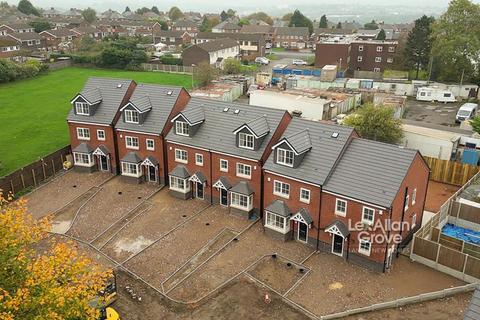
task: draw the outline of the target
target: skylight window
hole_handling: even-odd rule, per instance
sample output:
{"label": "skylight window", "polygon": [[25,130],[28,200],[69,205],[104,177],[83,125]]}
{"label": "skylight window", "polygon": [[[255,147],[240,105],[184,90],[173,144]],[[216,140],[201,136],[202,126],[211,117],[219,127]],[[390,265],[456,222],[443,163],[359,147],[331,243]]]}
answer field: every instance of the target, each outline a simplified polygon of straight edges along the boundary
{"label": "skylight window", "polygon": [[228,112],[229,111],[229,107],[225,107],[223,110],[223,112]]}
{"label": "skylight window", "polygon": [[333,138],[338,138],[339,134],[338,132],[333,132],[331,136]]}
{"label": "skylight window", "polygon": [[238,110],[237,108],[234,112],[234,114],[239,114],[240,112],[239,108]]}
{"label": "skylight window", "polygon": [[117,88],[121,88],[122,86],[122,84],[117,84]]}
{"label": "skylight window", "polygon": [[167,94],[169,96],[170,96],[174,93],[172,91],[168,91]]}

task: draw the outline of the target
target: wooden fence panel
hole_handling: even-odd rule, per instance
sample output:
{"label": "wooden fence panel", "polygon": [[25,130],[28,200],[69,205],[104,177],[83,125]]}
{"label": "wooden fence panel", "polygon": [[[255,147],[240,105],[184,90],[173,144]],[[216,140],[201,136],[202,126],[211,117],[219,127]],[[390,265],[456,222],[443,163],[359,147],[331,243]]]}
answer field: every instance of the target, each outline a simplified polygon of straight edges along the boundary
{"label": "wooden fence panel", "polygon": [[463,240],[452,237],[445,234],[440,234],[440,236],[439,243],[446,247],[459,251],[461,251],[463,246]]}
{"label": "wooden fence panel", "polygon": [[480,246],[470,243],[465,242],[464,244],[463,253],[467,254],[476,258],[480,259]]}
{"label": "wooden fence panel", "polygon": [[[480,208],[479,208],[462,203],[461,205],[461,209],[458,214],[458,218],[471,222],[478,224],[480,224]],[[457,211],[454,211],[452,215],[456,216]]]}
{"label": "wooden fence panel", "polygon": [[475,166],[455,161],[443,160],[435,158],[429,157],[424,157],[431,171],[430,179],[436,181],[460,186],[464,185],[466,182],[478,172],[480,171],[478,166]]}
{"label": "wooden fence panel", "polygon": [[438,244],[428,240],[416,237],[415,238],[413,250],[413,253],[417,255],[425,258],[431,260],[436,261],[437,252],[438,248]]}
{"label": "wooden fence panel", "polygon": [[475,258],[470,256],[468,256],[465,268],[465,274],[469,275],[478,279],[480,279],[480,259]]}
{"label": "wooden fence panel", "polygon": [[465,258],[465,254],[462,254],[461,252],[442,246],[441,245],[438,257],[438,263],[450,268],[458,271],[463,272],[464,263]]}

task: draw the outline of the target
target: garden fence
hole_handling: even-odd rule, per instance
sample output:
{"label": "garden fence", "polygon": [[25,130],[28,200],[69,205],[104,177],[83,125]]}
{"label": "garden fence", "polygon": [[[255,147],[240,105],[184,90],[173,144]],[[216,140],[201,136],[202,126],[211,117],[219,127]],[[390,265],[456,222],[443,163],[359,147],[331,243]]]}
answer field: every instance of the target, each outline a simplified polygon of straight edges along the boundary
{"label": "garden fence", "polygon": [[430,157],[424,157],[431,171],[430,179],[434,181],[451,184],[453,185],[462,186],[480,170],[478,166],[470,165],[455,161],[444,160]]}
{"label": "garden fence", "polygon": [[64,171],[63,167],[63,163],[71,152],[71,148],[70,145],[62,148],[10,174],[4,177],[0,178],[0,188],[4,194],[12,193],[15,194],[25,189],[38,186],[45,181],[59,173]]}
{"label": "garden fence", "polygon": [[157,71],[170,73],[187,74],[191,74],[195,71],[195,67],[190,66],[174,65],[156,64],[152,64],[144,63],[146,64],[142,64],[142,68],[146,71]]}

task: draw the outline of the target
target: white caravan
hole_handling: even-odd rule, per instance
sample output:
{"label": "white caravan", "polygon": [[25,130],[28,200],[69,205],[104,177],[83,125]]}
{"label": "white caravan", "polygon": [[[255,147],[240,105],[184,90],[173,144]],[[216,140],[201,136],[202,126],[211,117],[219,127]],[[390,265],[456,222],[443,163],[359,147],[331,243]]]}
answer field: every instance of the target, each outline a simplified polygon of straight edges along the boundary
{"label": "white caravan", "polygon": [[426,101],[433,102],[435,101],[447,103],[448,102],[456,102],[455,96],[453,94],[450,90],[441,89],[432,87],[423,87],[418,89],[416,97],[416,100],[421,101]]}

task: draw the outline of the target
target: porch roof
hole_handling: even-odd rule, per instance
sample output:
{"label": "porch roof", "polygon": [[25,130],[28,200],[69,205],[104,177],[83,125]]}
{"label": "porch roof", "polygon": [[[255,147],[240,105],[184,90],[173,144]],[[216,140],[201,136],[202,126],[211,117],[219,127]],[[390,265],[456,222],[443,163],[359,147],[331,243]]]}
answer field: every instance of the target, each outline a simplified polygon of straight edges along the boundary
{"label": "porch roof", "polygon": [[333,222],[325,228],[325,232],[336,234],[341,236],[344,238],[346,238],[349,234],[350,233],[347,226],[342,222],[338,220],[336,220]]}
{"label": "porch roof", "polygon": [[190,177],[190,174],[186,168],[182,165],[178,165],[168,174],[177,178],[186,179]]}
{"label": "porch roof", "polygon": [[136,152],[130,152],[124,156],[121,160],[122,162],[133,163],[137,164],[143,161],[142,160],[139,156],[138,156]]}
{"label": "porch roof", "polygon": [[72,152],[79,153],[85,153],[89,154],[93,152],[94,150],[90,145],[85,142],[82,142],[76,147],[72,150]]}
{"label": "porch roof", "polygon": [[284,217],[290,217],[291,213],[291,211],[285,203],[284,201],[280,200],[276,200],[273,202],[268,206],[267,206],[265,210]]}
{"label": "porch roof", "polygon": [[216,181],[213,186],[217,188],[222,188],[226,190],[229,190],[232,186],[232,185],[228,179],[227,177],[222,176]]}
{"label": "porch roof", "polygon": [[250,195],[254,193],[254,192],[249,183],[245,181],[240,181],[234,186],[230,189],[230,191],[236,193],[249,196]]}
{"label": "porch roof", "polygon": [[308,225],[311,225],[313,221],[313,220],[309,212],[305,208],[301,208],[295,215],[291,217],[291,220],[299,221]]}

